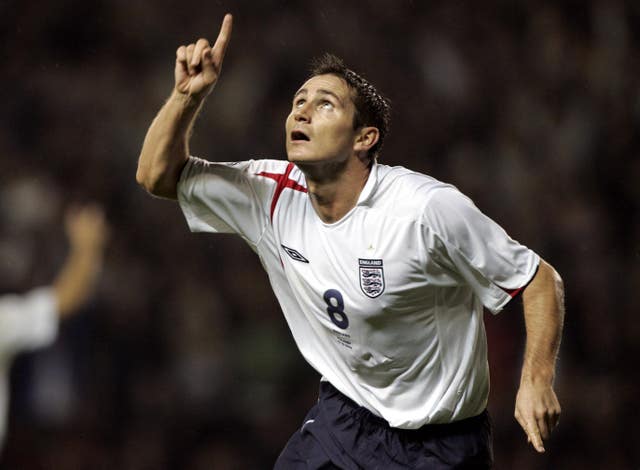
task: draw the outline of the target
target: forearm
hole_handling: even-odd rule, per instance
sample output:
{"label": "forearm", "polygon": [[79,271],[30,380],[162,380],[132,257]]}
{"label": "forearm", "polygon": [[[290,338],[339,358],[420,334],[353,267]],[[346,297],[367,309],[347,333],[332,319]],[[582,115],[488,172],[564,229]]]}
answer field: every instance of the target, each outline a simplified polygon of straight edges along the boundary
{"label": "forearm", "polygon": [[184,94],[174,91],[155,118],[146,135],[139,159],[136,177],[138,183],[154,195],[173,199],[177,197],[176,188],[180,175],[189,155],[188,144],[194,120],[201,107],[202,100],[195,100],[187,94]]}
{"label": "forearm", "polygon": [[55,280],[53,286],[57,301],[59,313],[61,317],[65,317],[74,312],[86,302],[92,293],[102,265],[102,249],[97,247],[73,248],[66,261]]}
{"label": "forearm", "polygon": [[542,381],[546,383],[552,383],[555,375],[555,368],[562,334],[564,317],[564,289],[562,281],[557,272],[547,263],[541,260],[539,270],[531,284],[523,291],[524,314],[526,330],[526,345],[521,380]]}
{"label": "forearm", "polygon": [[556,363],[561,339],[564,317],[564,290],[562,280],[556,271],[542,259],[537,274],[523,293],[524,313],[526,332],[526,344],[520,384],[516,399],[515,417],[525,432],[529,441],[538,452],[545,452],[543,440],[549,438],[550,434],[557,424],[561,411],[561,407],[553,387]]}

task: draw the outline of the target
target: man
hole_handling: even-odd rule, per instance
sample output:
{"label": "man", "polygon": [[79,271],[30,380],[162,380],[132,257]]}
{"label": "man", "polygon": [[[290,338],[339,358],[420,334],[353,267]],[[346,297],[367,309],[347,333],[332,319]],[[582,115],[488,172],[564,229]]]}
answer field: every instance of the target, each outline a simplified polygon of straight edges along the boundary
{"label": "man", "polygon": [[23,295],[5,295],[0,297],[0,448],[4,439],[8,406],[8,379],[11,362],[17,353],[44,347],[52,343],[56,338],[59,320],[74,314],[88,300],[94,289],[102,264],[104,248],[107,236],[107,228],[102,210],[96,206],[86,206],[68,210],[66,218],[66,230],[70,245],[70,250],[66,260],[51,286],[36,288]]}
{"label": "man", "polygon": [[277,460],[275,468],[489,468],[492,461],[490,426],[487,414],[488,370],[482,306],[496,312],[522,291],[527,334],[526,349],[515,415],[536,450],[544,452],[543,442],[558,422],[560,407],[552,386],[563,321],[562,282],[554,269],[530,250],[512,240],[455,188],[406,169],[378,164],[376,158],[389,125],[389,106],[373,87],[331,55],[320,60],[311,76],[294,95],[291,112],[285,123],[288,161],[266,160],[216,164],[189,156],[188,143],[194,119],[218,79],[231,31],[232,17],[227,14],[213,48],[205,38],[177,50],[174,91],[150,126],[140,156],[136,180],[154,195],[178,200],[192,231],[238,232],[260,257],[297,344],[305,359],[322,375],[319,401]]}

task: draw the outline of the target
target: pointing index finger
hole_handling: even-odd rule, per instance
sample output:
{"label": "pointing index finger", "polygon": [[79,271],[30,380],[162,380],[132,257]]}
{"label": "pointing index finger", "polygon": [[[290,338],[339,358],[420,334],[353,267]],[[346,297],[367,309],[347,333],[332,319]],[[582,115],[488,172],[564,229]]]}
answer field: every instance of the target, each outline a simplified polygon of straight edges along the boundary
{"label": "pointing index finger", "polygon": [[527,427],[527,431],[528,439],[533,446],[537,452],[541,453],[545,452],[540,432],[536,425],[529,424]]}
{"label": "pointing index finger", "polygon": [[233,18],[232,15],[227,13],[224,18],[217,38],[213,47],[213,58],[215,63],[221,63],[224,57],[229,42],[232,29]]}

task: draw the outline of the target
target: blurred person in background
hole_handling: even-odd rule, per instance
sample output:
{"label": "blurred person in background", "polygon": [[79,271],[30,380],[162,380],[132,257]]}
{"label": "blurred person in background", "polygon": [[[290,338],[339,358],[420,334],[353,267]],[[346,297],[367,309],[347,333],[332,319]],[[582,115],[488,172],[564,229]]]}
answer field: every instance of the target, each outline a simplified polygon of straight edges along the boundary
{"label": "blurred person in background", "polygon": [[53,343],[57,336],[59,322],[75,314],[90,299],[103,264],[103,256],[108,234],[108,228],[101,208],[95,204],[69,208],[65,215],[65,228],[69,244],[69,251],[65,261],[51,285],[35,288],[23,294],[7,294],[0,297],[0,447],[4,441],[7,425],[9,394],[9,373],[12,362],[17,354],[45,347]]}
{"label": "blurred person in background", "polygon": [[562,281],[556,271],[534,252],[516,242],[454,187],[406,169],[378,164],[376,159],[389,125],[389,105],[368,82],[330,54],[317,61],[311,76],[295,94],[285,127],[288,161],[269,160],[213,163],[190,156],[188,145],[194,121],[219,77],[233,22],[228,14],[213,48],[205,38],[177,49],[174,91],[149,128],[140,156],[136,180],[153,195],[178,200],[192,231],[239,233],[261,258],[296,343],[305,358],[322,376],[319,399],[276,462],[275,468],[490,468],[492,464],[491,424],[487,411],[489,378],[482,307],[496,313],[517,296],[522,294],[527,340],[514,414],[537,452],[544,452],[543,444],[559,421],[560,407],[553,385],[564,314]]}

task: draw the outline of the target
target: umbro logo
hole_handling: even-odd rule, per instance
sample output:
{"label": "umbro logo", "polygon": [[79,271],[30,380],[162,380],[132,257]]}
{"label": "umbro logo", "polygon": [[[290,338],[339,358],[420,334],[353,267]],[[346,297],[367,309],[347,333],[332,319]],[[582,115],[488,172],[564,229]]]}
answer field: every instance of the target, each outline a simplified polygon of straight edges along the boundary
{"label": "umbro logo", "polygon": [[281,245],[282,247],[287,254],[294,260],[305,263],[309,263],[309,261],[302,255],[297,251],[282,244]]}

